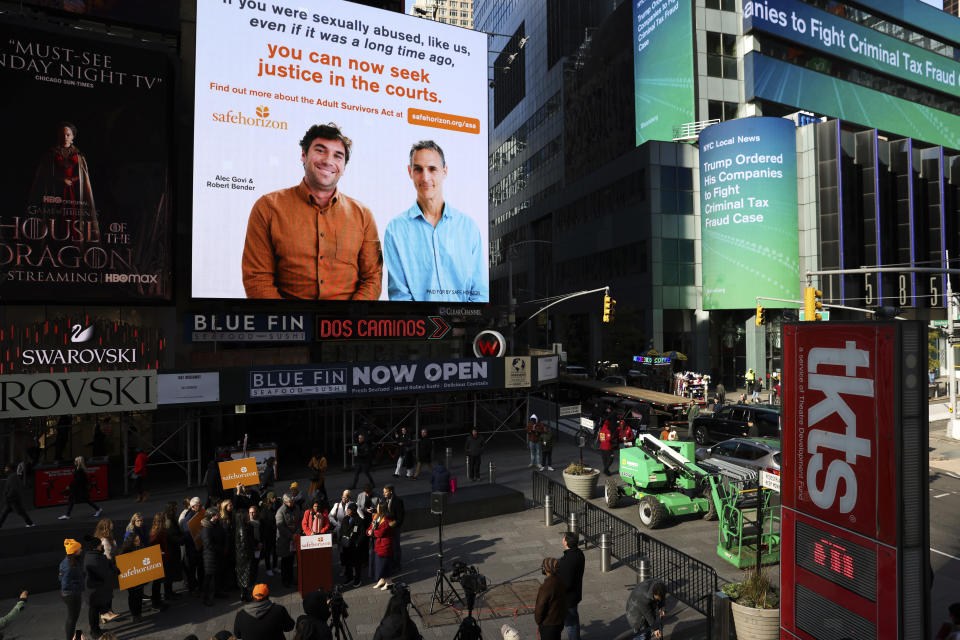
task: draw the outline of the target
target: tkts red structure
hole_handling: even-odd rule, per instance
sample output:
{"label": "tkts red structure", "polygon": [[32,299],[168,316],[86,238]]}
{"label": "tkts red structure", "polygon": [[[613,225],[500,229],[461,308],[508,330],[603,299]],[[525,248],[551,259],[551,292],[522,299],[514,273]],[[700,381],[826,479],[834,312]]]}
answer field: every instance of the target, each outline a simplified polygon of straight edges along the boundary
{"label": "tkts red structure", "polygon": [[927,332],[921,322],[849,324],[811,323],[784,326],[784,372],[781,571],[781,638],[822,640],[929,639],[928,600],[929,571],[928,458],[928,425],[926,388]]}

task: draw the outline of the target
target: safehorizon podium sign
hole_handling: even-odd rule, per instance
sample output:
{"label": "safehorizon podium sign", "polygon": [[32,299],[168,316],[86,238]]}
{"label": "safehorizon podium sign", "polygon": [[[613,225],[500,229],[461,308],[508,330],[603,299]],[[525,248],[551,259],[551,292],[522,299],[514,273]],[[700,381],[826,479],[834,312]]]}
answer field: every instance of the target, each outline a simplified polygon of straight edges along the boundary
{"label": "safehorizon podium sign", "polygon": [[929,637],[928,602],[929,543],[926,372],[927,329],[919,322],[877,323],[819,323],[788,324],[783,328],[784,376],[781,553],[781,638],[811,640],[924,639]]}

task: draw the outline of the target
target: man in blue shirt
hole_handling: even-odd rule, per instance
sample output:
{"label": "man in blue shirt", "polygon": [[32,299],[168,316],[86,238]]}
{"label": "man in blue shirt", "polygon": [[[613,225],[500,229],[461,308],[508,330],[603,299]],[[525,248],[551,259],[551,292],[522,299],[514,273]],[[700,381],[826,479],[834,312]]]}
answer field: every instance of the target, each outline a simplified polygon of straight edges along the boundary
{"label": "man in blue shirt", "polygon": [[388,294],[390,300],[488,302],[487,264],[484,259],[483,242],[477,225],[466,215],[444,202],[442,186],[448,172],[442,149],[432,139],[415,143],[411,149],[408,172],[417,192],[417,200],[413,206],[390,221],[384,233],[384,259],[388,272]]}

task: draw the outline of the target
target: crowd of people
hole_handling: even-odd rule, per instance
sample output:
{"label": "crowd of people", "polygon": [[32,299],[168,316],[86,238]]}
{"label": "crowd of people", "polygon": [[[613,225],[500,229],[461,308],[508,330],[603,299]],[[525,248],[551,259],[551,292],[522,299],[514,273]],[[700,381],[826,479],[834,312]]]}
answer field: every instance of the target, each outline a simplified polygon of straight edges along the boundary
{"label": "crowd of people", "polygon": [[[212,607],[216,599],[238,597],[243,604],[233,635],[237,638],[286,637],[281,634],[294,628],[292,619],[269,602],[269,588],[263,578],[279,575],[283,588],[296,587],[296,552],[299,536],[333,534],[343,585],[357,587],[370,578],[375,589],[389,590],[402,561],[401,535],[405,514],[404,503],[393,485],[387,485],[377,494],[371,481],[355,494],[353,489],[345,489],[335,504],[328,502],[325,483],[326,457],[315,451],[307,466],[311,475],[309,495],[301,491],[298,482],[291,482],[284,494],[276,495],[272,474],[263,474],[260,485],[223,488],[217,464],[226,458],[225,454],[210,462],[206,480],[207,496],[186,498],[181,505],[171,501],[157,514],[134,513],[123,531],[114,531],[113,519],[100,519],[91,534],[80,539],[64,539],[64,556],[59,565],[60,593],[66,609],[64,638],[73,640],[85,601],[90,638],[110,637],[103,627],[141,622],[145,602],[156,612],[167,608],[166,601],[181,597],[173,585],[182,582],[186,592]],[[165,578],[127,589],[128,618],[112,610],[113,596],[118,584],[117,556],[159,544]],[[442,464],[432,465],[433,479],[449,489],[449,474]],[[276,636],[248,631],[266,626],[283,630]],[[71,503],[86,500],[83,491],[73,491]],[[84,475],[82,458],[76,459],[77,477]],[[138,486],[138,503],[144,494]],[[99,517],[100,506],[91,505]]]}

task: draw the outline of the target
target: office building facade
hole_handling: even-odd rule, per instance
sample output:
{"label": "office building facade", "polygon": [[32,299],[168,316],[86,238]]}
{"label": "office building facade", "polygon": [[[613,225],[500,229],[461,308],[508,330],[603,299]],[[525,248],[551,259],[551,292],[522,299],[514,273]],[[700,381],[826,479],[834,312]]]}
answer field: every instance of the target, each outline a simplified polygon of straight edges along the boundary
{"label": "office building facade", "polygon": [[[644,349],[678,350],[690,356],[687,366],[734,380],[749,366],[765,371],[779,368],[776,329],[784,316],[776,310],[765,329],[751,328],[754,308],[704,310],[698,134],[705,127],[720,121],[757,116],[790,117],[797,127],[798,277],[807,271],[875,265],[944,263],[946,253],[960,251],[953,229],[960,104],[949,75],[956,72],[960,22],[921,2],[875,2],[871,11],[850,3],[697,1],[669,44],[676,51],[692,46],[690,119],[665,122],[671,134],[637,144],[638,125],[673,113],[634,94],[634,54],[639,22],[631,4],[545,0],[538,2],[478,2],[475,9],[477,29],[504,34],[491,49],[490,147],[491,301],[507,304],[512,293],[520,322],[543,305],[537,302],[592,286],[610,285],[618,302],[616,326],[601,326],[599,297],[573,300],[527,323],[519,336],[533,344],[563,343],[572,364],[587,364],[597,359],[625,360]],[[943,315],[943,280],[887,273],[872,283],[859,275],[816,279],[828,303],[869,307],[894,303],[921,317]],[[779,18],[792,12],[806,22],[807,34],[782,27]],[[903,71],[908,58],[927,72]],[[863,189],[874,176],[875,188]]]}

